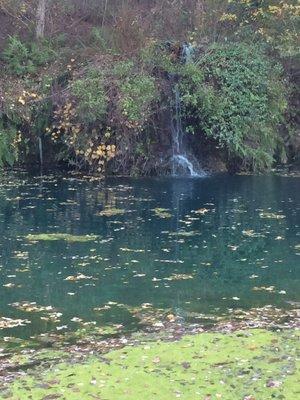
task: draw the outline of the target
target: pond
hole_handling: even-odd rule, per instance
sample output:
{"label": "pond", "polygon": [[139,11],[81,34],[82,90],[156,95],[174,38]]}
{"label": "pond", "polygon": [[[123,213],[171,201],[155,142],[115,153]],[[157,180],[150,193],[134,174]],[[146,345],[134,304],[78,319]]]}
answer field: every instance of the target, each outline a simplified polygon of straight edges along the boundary
{"label": "pond", "polygon": [[133,332],[141,328],[141,320],[137,318],[137,310],[160,309],[183,321],[196,321],[206,323],[233,313],[237,310],[248,310],[270,305],[283,309],[288,309],[299,302],[300,220],[300,203],[299,178],[274,175],[262,176],[236,176],[218,175],[206,178],[145,178],[141,179],[117,178],[102,180],[89,180],[74,176],[59,177],[55,176],[33,177],[21,173],[2,176],[0,184],[0,322],[2,337],[12,336],[25,339],[49,332],[69,332],[88,326],[106,332],[117,330]]}

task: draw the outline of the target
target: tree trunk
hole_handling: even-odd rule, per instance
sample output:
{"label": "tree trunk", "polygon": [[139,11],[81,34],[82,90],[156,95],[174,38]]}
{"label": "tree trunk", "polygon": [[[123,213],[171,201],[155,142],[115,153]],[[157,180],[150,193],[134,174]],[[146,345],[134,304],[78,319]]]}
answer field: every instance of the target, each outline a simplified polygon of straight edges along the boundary
{"label": "tree trunk", "polygon": [[37,10],[36,19],[36,37],[38,40],[43,38],[44,36],[45,25],[46,5],[46,0],[38,0]]}

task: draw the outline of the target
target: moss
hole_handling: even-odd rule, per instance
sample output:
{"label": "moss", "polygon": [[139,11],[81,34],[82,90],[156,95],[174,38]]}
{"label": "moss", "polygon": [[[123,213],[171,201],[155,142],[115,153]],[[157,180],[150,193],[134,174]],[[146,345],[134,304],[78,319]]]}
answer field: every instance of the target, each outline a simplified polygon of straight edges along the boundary
{"label": "moss", "polygon": [[54,233],[52,234],[30,234],[26,236],[26,239],[30,241],[59,241],[61,240],[66,241],[71,243],[80,242],[87,242],[94,241],[99,238],[98,236],[94,235],[75,235],[60,233]]}
{"label": "moss", "polygon": [[251,399],[261,400],[274,399],[296,399],[299,395],[299,387],[296,381],[299,376],[296,372],[296,344],[300,343],[295,331],[273,332],[258,330],[229,333],[205,333],[193,336],[187,336],[177,342],[155,342],[135,347],[126,347],[121,350],[114,351],[99,359],[95,357],[88,358],[82,363],[62,363],[54,366],[49,370],[42,371],[38,368],[29,376],[15,381],[10,388],[10,399],[15,400],[54,398],[68,399],[89,398],[136,400],[142,398],[146,400],[155,399],[166,400],[180,398],[188,400],[209,398],[226,400]]}

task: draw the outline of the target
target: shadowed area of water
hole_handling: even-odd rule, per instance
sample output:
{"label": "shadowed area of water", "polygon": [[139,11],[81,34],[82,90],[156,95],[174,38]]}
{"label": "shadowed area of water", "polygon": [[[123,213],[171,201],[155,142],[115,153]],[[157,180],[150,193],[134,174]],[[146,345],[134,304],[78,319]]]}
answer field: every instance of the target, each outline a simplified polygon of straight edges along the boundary
{"label": "shadowed area of water", "polygon": [[[249,309],[271,304],[283,308],[300,300],[299,288],[300,234],[299,178],[272,176],[218,176],[201,179],[160,178],[136,179],[117,178],[91,182],[75,178],[60,178],[49,176],[42,179],[20,175],[0,178],[0,316],[15,319],[26,319],[32,323],[0,331],[0,335],[26,337],[50,331],[73,330],[78,327],[77,317],[86,322],[95,321],[97,326],[123,323],[125,330],[138,330],[138,324],[126,307],[118,307],[115,303],[137,308],[148,302],[158,308],[169,308],[183,319],[194,313],[221,315],[235,308]],[[27,234],[66,233],[73,235],[97,235],[94,240],[83,242],[27,240]],[[44,310],[24,310],[15,303],[35,302],[38,307],[54,307]],[[95,312],[94,308],[105,308]],[[106,214],[100,213],[107,207]]]}

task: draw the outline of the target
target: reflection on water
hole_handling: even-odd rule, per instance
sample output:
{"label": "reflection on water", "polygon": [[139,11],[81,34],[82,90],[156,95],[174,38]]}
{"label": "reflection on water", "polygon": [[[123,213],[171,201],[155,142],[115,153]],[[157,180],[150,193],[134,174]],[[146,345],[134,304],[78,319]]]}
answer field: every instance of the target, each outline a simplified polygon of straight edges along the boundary
{"label": "reflection on water", "polygon": [[[270,304],[287,308],[290,302],[299,301],[299,214],[299,179],[275,176],[218,176],[205,179],[134,179],[116,178],[101,182],[87,182],[81,179],[48,177],[27,179],[20,176],[2,177],[0,191],[0,317],[28,319],[32,322],[23,327],[0,330],[0,335],[25,337],[50,330],[76,328],[76,317],[86,321],[94,321],[99,326],[115,323],[122,324],[129,329],[136,329],[136,323],[126,307],[116,307],[115,303],[133,307],[148,303],[160,308],[169,308],[184,319],[193,313],[216,314],[228,313],[233,307],[247,309]],[[27,234],[66,233],[73,235],[98,235],[96,240],[81,243],[63,240],[51,241],[28,241]],[[105,207],[111,209],[111,215],[100,215]],[[24,306],[23,301],[37,304]]]}

